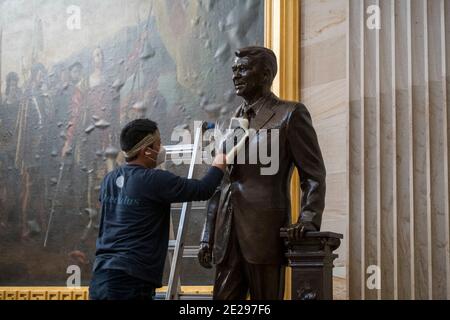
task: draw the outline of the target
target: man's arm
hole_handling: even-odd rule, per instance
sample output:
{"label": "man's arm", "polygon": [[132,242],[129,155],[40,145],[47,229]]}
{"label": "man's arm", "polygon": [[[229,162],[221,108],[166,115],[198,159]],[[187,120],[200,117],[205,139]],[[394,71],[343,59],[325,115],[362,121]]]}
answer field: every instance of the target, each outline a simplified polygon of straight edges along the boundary
{"label": "man's arm", "polygon": [[154,195],[157,200],[168,203],[176,203],[198,201],[202,201],[210,199],[222,180],[226,164],[226,155],[220,154],[215,157],[212,165],[204,177],[200,180],[194,179],[189,179],[175,175],[167,171],[159,170],[156,171],[152,178],[156,180],[154,182],[158,187],[154,189]]}
{"label": "man's arm", "polygon": [[326,179],[326,171],[322,155],[316,133],[313,127],[311,117],[308,111],[304,105],[300,103],[296,107],[296,109],[292,112],[287,124],[289,149],[292,155],[295,165],[299,172],[302,192],[301,209],[298,224],[302,225],[303,230],[298,230],[293,233],[302,236],[304,231],[320,230],[322,215],[325,205]]}
{"label": "man's arm", "polygon": [[156,196],[157,200],[168,203],[176,203],[208,200],[213,194],[220,182],[223,176],[223,172],[219,169],[215,167],[211,167],[203,178],[199,180],[195,179],[189,179],[175,175],[167,171],[157,170],[155,177],[158,188],[155,188],[156,194],[153,195]]}

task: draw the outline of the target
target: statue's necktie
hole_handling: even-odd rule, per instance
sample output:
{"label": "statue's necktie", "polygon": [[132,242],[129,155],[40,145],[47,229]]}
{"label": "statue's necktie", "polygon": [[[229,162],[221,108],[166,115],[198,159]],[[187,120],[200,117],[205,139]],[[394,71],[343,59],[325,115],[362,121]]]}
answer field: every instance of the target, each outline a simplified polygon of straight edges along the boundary
{"label": "statue's necktie", "polygon": [[250,121],[251,121],[251,120],[255,115],[255,111],[253,107],[245,108],[244,106],[244,118],[245,118]]}
{"label": "statue's necktie", "polygon": [[262,96],[255,102],[249,105],[248,104],[244,104],[242,108],[241,117],[247,118],[246,119],[250,122],[252,118],[254,118],[256,115],[256,111],[254,110],[259,110],[260,103],[263,101],[264,97],[265,96]]}

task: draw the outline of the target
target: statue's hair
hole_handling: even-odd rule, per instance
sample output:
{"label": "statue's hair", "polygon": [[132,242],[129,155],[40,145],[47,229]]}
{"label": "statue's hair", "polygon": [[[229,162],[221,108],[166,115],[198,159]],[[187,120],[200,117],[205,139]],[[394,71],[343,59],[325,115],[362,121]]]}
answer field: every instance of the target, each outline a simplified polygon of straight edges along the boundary
{"label": "statue's hair", "polygon": [[267,48],[259,46],[250,46],[239,49],[235,52],[236,57],[242,58],[243,57],[248,57],[261,64],[268,71],[270,78],[270,83],[271,85],[277,73],[277,59],[275,53],[271,50]]}

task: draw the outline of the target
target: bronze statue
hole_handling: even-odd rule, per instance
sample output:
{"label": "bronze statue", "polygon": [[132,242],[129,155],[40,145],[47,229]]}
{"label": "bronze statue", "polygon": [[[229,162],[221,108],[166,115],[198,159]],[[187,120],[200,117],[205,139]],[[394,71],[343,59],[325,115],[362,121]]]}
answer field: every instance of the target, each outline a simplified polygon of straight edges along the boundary
{"label": "bronze statue", "polygon": [[[202,266],[210,269],[212,260],[216,265],[216,269],[213,298],[219,300],[237,300],[246,299],[248,292],[252,300],[271,299],[282,299],[284,292],[284,273],[285,267],[284,246],[280,236],[280,228],[288,226],[288,236],[295,240],[301,238],[306,231],[320,231],[322,214],[324,209],[326,172],[321,152],[309,112],[302,103],[282,101],[271,92],[271,86],[277,72],[277,63],[275,54],[269,49],[262,47],[248,47],[237,50],[235,61],[232,68],[236,94],[245,100],[233,116],[248,118],[250,128],[257,131],[263,129],[272,130],[277,129],[279,134],[279,169],[274,175],[264,175],[259,171],[263,165],[258,161],[257,165],[249,163],[229,165],[221,186],[208,203],[207,217],[203,231],[198,257]],[[299,172],[302,192],[301,209],[298,222],[290,226],[290,195],[289,182],[295,164]],[[257,134],[250,137],[246,143],[248,151],[263,138]]]}

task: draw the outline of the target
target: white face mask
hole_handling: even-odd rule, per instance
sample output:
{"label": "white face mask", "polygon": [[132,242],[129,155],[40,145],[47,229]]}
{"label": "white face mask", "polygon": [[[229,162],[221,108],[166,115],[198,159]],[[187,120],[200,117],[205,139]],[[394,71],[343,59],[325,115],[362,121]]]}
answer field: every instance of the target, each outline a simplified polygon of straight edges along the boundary
{"label": "white face mask", "polygon": [[[160,166],[161,164],[165,162],[166,156],[166,151],[165,147],[161,145],[156,159],[149,157],[151,159],[156,162],[156,167]],[[149,149],[150,149],[155,152],[157,151],[149,147]],[[146,151],[146,155],[147,155],[151,154],[149,152],[147,153]]]}
{"label": "white face mask", "polygon": [[163,146],[161,146],[156,160],[156,166],[158,166],[164,163],[166,159],[166,148]]}

